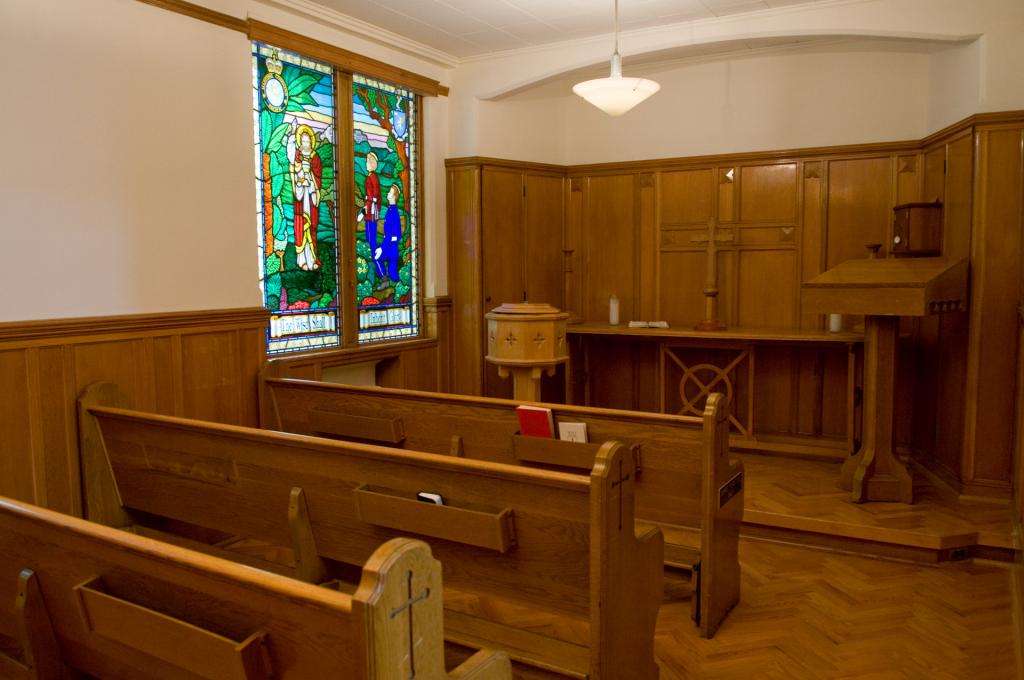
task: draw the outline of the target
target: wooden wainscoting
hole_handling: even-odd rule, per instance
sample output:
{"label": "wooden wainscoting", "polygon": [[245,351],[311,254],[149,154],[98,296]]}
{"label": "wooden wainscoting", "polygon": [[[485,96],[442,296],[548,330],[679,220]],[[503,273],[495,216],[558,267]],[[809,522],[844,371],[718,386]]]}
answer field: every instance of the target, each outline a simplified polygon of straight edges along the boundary
{"label": "wooden wainscoting", "polygon": [[0,442],[0,494],[81,516],[81,501],[76,400],[85,386],[98,381],[115,382],[131,401],[132,408],[243,425],[258,425],[256,379],[264,358],[267,312],[262,308],[235,309],[19,322],[0,324]]}
{"label": "wooden wainscoting", "polygon": [[[1016,352],[1016,310],[1021,297],[1024,184],[1024,110],[976,114],[920,140],[568,166],[548,166],[484,158],[448,159],[448,221],[454,323],[452,391],[494,396],[483,370],[483,336],[479,323],[490,289],[483,262],[519,277],[524,269],[500,247],[496,256],[479,238],[481,223],[523,200],[521,182],[498,186],[481,178],[488,167],[502,170],[493,176],[518,178],[520,173],[565,178],[562,196],[534,193],[539,214],[561,217],[543,222],[554,241],[561,230],[563,260],[546,263],[544,281],[564,280],[562,286],[533,301],[561,302],[573,318],[589,325],[607,323],[610,295],[618,297],[621,320],[665,320],[674,328],[688,329],[704,318],[708,228],[715,223],[718,318],[732,329],[825,331],[825,318],[803,310],[800,285],[845,260],[867,257],[867,243],[893,243],[893,207],[907,202],[940,201],[943,207],[943,256],[971,258],[970,310],[901,321],[894,430],[897,445],[959,493],[1008,498],[1011,490]],[[849,364],[843,354],[781,348],[758,358],[759,430],[776,438],[804,438],[817,432],[841,438],[858,438],[841,402]],[[657,355],[612,350],[599,362],[608,389],[591,386],[590,404],[652,409]],[[861,317],[845,317],[844,330],[858,328]]]}

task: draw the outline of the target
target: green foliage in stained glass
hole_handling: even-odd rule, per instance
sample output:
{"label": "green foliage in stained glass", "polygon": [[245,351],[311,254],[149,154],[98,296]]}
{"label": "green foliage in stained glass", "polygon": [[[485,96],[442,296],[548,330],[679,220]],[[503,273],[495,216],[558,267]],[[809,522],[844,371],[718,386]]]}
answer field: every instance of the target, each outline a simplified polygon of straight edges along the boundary
{"label": "green foliage in stained glass", "polygon": [[418,267],[418,220],[416,163],[417,145],[416,113],[417,99],[414,94],[400,87],[354,75],[352,92],[353,130],[354,207],[358,215],[356,231],[356,302],[359,306],[360,342],[412,336],[418,334],[418,292],[416,283]]}
{"label": "green foliage in stained glass", "polygon": [[336,219],[334,84],[331,68],[269,47],[254,43],[254,141],[256,148],[256,177],[260,208],[259,234],[261,277],[265,304],[272,312],[267,352],[297,351],[338,344],[338,257]]}

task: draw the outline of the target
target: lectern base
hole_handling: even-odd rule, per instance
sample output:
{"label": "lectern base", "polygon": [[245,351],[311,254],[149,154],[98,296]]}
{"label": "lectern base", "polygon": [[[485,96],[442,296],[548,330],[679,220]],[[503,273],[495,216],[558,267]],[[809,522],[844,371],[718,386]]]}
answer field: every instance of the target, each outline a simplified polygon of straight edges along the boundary
{"label": "lectern base", "polygon": [[903,463],[897,459],[893,460],[891,473],[865,475],[861,465],[864,458],[864,449],[859,453],[850,457],[844,463],[840,478],[840,487],[851,492],[851,499],[855,502],[881,501],[913,503],[913,489],[912,476]]}
{"label": "lectern base", "polygon": [[840,480],[842,488],[850,490],[852,502],[880,501],[913,502],[913,488],[911,475],[906,466],[895,454],[893,443],[893,419],[896,364],[896,345],[899,319],[894,316],[869,315],[865,319],[865,371],[863,443],[859,452],[845,461]]}

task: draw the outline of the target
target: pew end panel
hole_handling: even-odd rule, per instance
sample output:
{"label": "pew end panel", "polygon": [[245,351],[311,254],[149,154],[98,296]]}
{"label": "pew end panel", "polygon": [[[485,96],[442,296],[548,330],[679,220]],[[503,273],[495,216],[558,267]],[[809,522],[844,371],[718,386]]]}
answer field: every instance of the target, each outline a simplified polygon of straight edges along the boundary
{"label": "pew end panel", "polygon": [[281,430],[282,426],[275,393],[268,386],[268,380],[282,377],[279,362],[264,361],[258,374],[259,422],[260,429]]}
{"label": "pew end panel", "polygon": [[709,638],[713,636],[730,610],[740,601],[740,569],[738,551],[739,534],[743,517],[745,482],[745,475],[742,461],[729,458],[729,414],[728,403],[724,395],[715,393],[709,396],[704,412],[705,468],[711,472],[705,478],[701,547],[700,600],[698,604],[698,623],[702,637]]}
{"label": "pew end panel", "polygon": [[12,614],[0,629],[15,645],[15,649],[0,649],[0,677],[16,680],[68,680],[74,677],[71,669],[66,666],[54,633],[51,618],[40,589],[38,575],[31,569],[26,568],[21,570],[14,582],[16,586]]}
{"label": "pew end panel", "polygon": [[79,396],[77,404],[79,441],[82,476],[84,516],[89,520],[109,526],[124,527],[134,523],[130,513],[125,510],[113,476],[99,424],[89,409],[94,406],[104,406],[127,408],[130,404],[128,397],[113,383],[98,382],[87,386]]}
{"label": "pew end panel", "polygon": [[[36,615],[27,617],[35,644],[25,657],[66,663],[69,672],[119,680],[146,678],[165,680],[204,678],[215,680],[274,678],[284,680],[332,677],[343,667],[348,677],[370,680],[406,680],[410,677],[447,678],[444,666],[440,566],[424,542],[398,538],[379,547],[367,560],[358,592],[354,596],[318,587],[36,507],[0,498],[0,553],[10,557],[0,567],[0,591],[7,593],[17,580],[26,612],[44,602],[59,653],[38,654],[48,646]],[[511,677],[506,657],[485,651],[460,677],[506,680]],[[432,597],[403,608],[412,587],[429,586]],[[25,677],[55,680],[65,676],[55,669]],[[5,609],[0,609],[0,620],[9,618]],[[39,587],[33,606],[33,583]],[[17,565],[28,565],[17,574]]]}
{"label": "pew end panel", "polygon": [[444,671],[443,603],[441,565],[431,554],[429,547],[420,541],[406,538],[393,539],[377,550],[365,564],[361,581],[354,595],[354,607],[364,610],[370,639],[377,640],[369,659],[371,677],[380,680],[406,680],[411,677],[436,678],[453,677],[468,680],[501,680],[511,677],[511,665],[507,654],[486,649],[480,650],[447,675]]}
{"label": "pew end panel", "polygon": [[638,535],[634,515],[634,498],[637,476],[630,450],[615,441],[600,446],[591,476],[591,500],[592,530],[590,569],[591,573],[591,648],[598,653],[594,677],[622,680],[633,678],[658,678],[658,669],[654,654],[654,630],[663,592],[663,537],[659,529],[649,526]]}

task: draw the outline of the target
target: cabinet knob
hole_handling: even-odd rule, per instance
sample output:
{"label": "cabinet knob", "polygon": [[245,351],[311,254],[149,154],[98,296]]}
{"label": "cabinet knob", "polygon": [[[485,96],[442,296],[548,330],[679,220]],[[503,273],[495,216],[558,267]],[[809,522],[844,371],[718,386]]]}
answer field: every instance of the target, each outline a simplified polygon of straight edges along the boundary
{"label": "cabinet knob", "polygon": [[900,235],[896,235],[894,238],[894,244],[898,245],[899,244],[903,241],[902,240]]}
{"label": "cabinet knob", "polygon": [[488,303],[491,302],[491,296],[486,296],[484,301]]}

